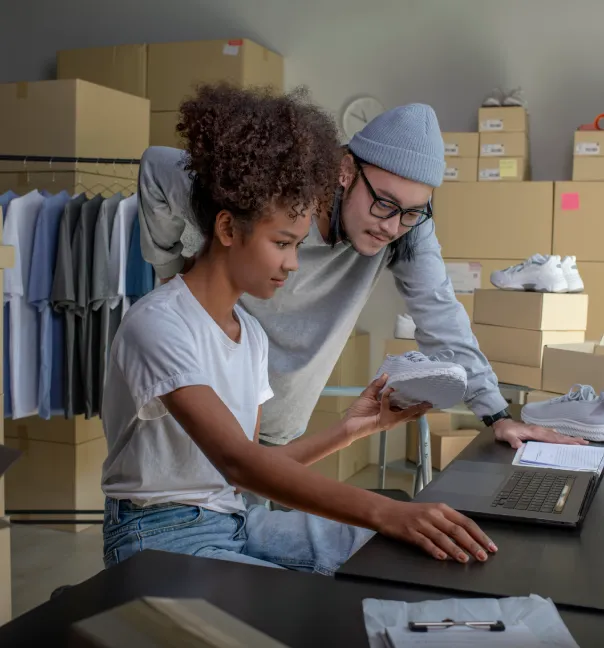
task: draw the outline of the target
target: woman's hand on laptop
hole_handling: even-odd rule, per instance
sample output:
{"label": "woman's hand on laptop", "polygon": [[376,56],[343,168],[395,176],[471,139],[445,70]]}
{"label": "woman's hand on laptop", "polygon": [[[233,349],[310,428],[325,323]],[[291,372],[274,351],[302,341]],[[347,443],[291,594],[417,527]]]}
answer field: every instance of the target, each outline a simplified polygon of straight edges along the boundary
{"label": "woman's hand on laptop", "polygon": [[401,541],[416,545],[438,560],[453,559],[461,563],[467,563],[470,555],[480,562],[486,561],[489,553],[495,553],[497,548],[487,535],[482,532],[478,525],[467,517],[444,504],[422,503],[405,503],[397,502],[392,506],[392,511],[383,521],[379,529],[380,533]]}
{"label": "woman's hand on laptop", "polygon": [[571,437],[562,434],[553,429],[543,427],[535,425],[530,425],[509,419],[501,419],[493,424],[495,438],[499,441],[507,442],[512,448],[517,449],[521,447],[523,442],[530,440],[556,444],[579,445],[588,445],[588,441],[577,437]]}
{"label": "woman's hand on laptop", "polygon": [[393,390],[385,390],[381,397],[380,393],[387,381],[387,376],[385,373],[371,383],[351,406],[346,413],[345,423],[351,436],[355,440],[382,431],[391,429],[400,424],[415,420],[427,412],[432,406],[428,403],[422,403],[403,409],[393,408],[390,403],[390,395]]}

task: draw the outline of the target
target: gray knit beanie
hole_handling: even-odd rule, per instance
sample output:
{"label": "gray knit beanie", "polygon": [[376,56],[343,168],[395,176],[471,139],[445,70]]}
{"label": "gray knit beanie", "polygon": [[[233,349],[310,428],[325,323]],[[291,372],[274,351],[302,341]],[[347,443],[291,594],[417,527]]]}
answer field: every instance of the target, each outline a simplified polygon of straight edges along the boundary
{"label": "gray knit beanie", "polygon": [[442,185],[445,167],[444,144],[435,112],[430,106],[422,104],[410,104],[392,109],[375,118],[353,137],[349,144],[349,149],[357,156],[368,163],[407,179],[435,187]]}

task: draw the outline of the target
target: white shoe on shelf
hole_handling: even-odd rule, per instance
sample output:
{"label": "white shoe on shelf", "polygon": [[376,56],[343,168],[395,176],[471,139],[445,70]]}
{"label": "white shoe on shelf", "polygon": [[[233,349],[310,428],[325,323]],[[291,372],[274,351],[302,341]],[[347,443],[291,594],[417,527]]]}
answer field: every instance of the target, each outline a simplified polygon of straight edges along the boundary
{"label": "white shoe on shelf", "polygon": [[511,91],[504,96],[502,103],[503,106],[511,106],[526,107],[526,102],[522,88],[516,88]]}
{"label": "white shoe on shelf", "polygon": [[562,269],[568,285],[568,293],[580,293],[584,291],[584,284],[578,269],[575,256],[565,256],[561,261]]}
{"label": "white shoe on shelf", "polygon": [[525,423],[555,429],[562,434],[573,437],[581,437],[588,440],[600,442],[604,440],[604,393],[598,397],[592,387],[588,385],[574,385],[568,394],[547,401],[531,403],[524,406],[521,412],[521,418]]}
{"label": "white shoe on shelf", "polygon": [[394,337],[398,339],[414,339],[415,335],[416,326],[411,316],[407,314],[402,315],[398,314],[396,318]]}
{"label": "white shoe on shelf", "polygon": [[562,293],[568,292],[568,283],[563,270],[560,257],[547,255],[536,254],[519,264],[492,273],[490,280],[495,287],[505,290]]}
{"label": "white shoe on shelf", "polygon": [[460,365],[447,360],[453,357],[452,351],[438,356],[428,357],[417,351],[411,351],[399,356],[388,355],[376,375],[377,378],[385,373],[389,376],[384,389],[393,388],[394,392],[390,395],[390,401],[393,406],[403,408],[422,402],[430,403],[434,408],[445,409],[458,404],[462,401],[467,385],[467,377],[466,370]]}
{"label": "white shoe on shelf", "polygon": [[487,94],[482,103],[482,107],[501,107],[505,95],[501,89],[495,88],[488,94]]}

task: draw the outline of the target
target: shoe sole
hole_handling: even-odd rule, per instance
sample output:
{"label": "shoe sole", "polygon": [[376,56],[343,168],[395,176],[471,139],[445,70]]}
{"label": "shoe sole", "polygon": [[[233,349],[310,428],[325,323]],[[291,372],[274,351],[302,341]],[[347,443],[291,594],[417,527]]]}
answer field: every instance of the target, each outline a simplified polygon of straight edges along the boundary
{"label": "shoe sole", "polygon": [[404,375],[394,375],[388,380],[387,387],[395,390],[390,397],[391,405],[403,408],[422,402],[427,402],[437,409],[446,409],[461,403],[467,387],[467,376],[462,369],[449,368],[445,369],[408,373]]}
{"label": "shoe sole", "polygon": [[578,437],[593,441],[599,442],[604,441],[604,425],[594,425],[582,424],[575,421],[564,419],[560,419],[556,421],[544,420],[539,420],[528,415],[521,411],[521,417],[524,423],[554,429],[563,435],[576,438]]}
{"label": "shoe sole", "polygon": [[559,282],[547,284],[527,283],[522,283],[510,286],[511,285],[503,285],[491,279],[491,284],[497,288],[502,290],[517,291],[530,292],[551,293],[560,294],[569,292],[568,284]]}

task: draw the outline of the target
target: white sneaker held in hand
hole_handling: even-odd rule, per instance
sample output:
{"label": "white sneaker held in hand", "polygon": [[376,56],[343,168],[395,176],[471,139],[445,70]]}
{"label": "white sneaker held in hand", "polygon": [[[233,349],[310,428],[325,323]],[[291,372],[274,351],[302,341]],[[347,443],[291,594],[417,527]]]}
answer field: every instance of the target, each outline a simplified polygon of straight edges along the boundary
{"label": "white sneaker held in hand", "polygon": [[399,356],[388,355],[382,364],[376,376],[378,377],[386,373],[388,377],[384,390],[391,388],[395,391],[390,396],[391,405],[403,409],[411,405],[426,402],[431,404],[434,408],[443,409],[449,408],[461,402],[465,393],[467,385],[467,375],[465,369],[460,365],[447,360],[453,357],[452,352],[446,352],[442,359],[436,356],[428,357],[417,351],[411,351]]}
{"label": "white sneaker held in hand", "polygon": [[531,403],[524,406],[521,412],[521,418],[525,423],[553,429],[564,435],[572,437],[580,437],[592,441],[604,442],[604,393],[598,397],[591,386],[577,384],[572,387],[568,394],[547,401]]}
{"label": "white sneaker held in hand", "polygon": [[561,264],[564,275],[568,285],[568,293],[580,293],[584,291],[584,284],[577,267],[576,256],[566,256],[561,260]]}
{"label": "white sneaker held in hand", "polygon": [[411,316],[407,314],[402,315],[398,314],[396,318],[394,337],[398,339],[414,339],[415,335],[416,326]]}
{"label": "white sneaker held in hand", "polygon": [[505,290],[562,293],[568,292],[568,284],[562,266],[560,257],[547,255],[536,254],[521,263],[502,270],[496,271],[491,274],[491,282],[495,287]]}

